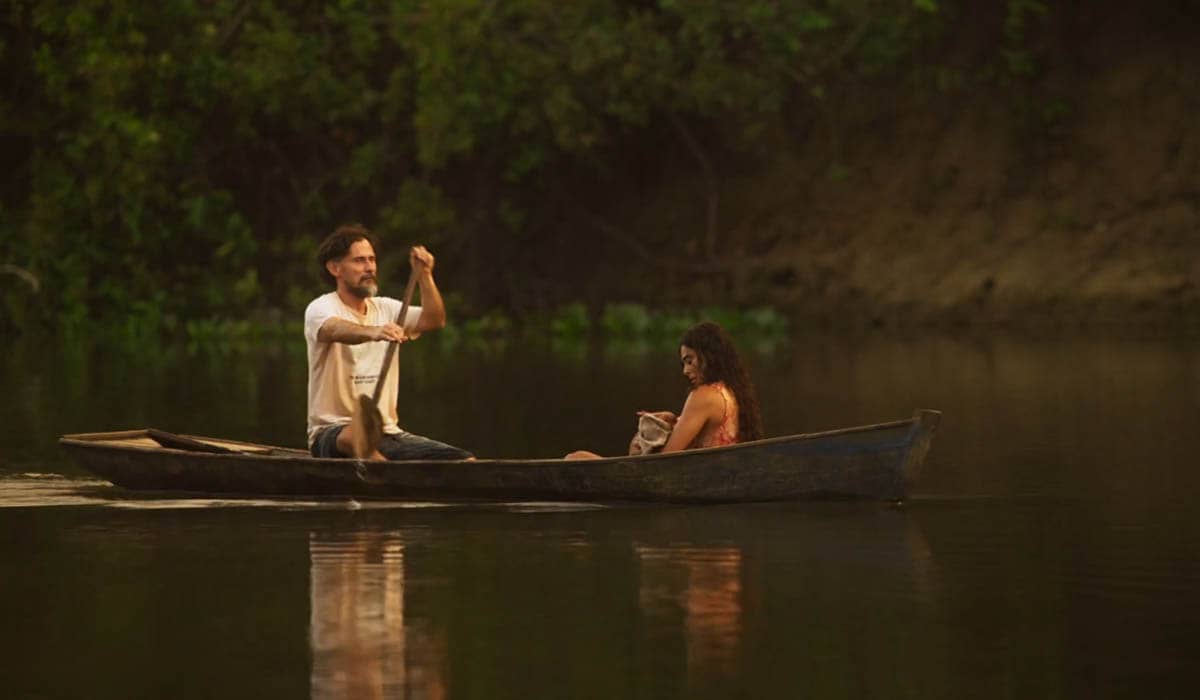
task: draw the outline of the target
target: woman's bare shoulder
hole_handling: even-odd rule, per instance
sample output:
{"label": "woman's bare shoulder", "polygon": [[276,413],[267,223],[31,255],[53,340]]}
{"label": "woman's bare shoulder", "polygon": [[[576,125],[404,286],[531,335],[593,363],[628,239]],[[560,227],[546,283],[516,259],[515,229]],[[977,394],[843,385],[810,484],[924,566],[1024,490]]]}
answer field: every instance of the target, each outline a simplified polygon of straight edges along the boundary
{"label": "woman's bare shoulder", "polygon": [[715,384],[704,384],[693,389],[689,394],[686,402],[701,408],[721,405],[722,401],[722,392],[719,386]]}
{"label": "woman's bare shoulder", "polygon": [[720,397],[723,391],[724,384],[720,382],[715,382],[713,383],[703,384],[693,389],[692,393],[707,397]]}

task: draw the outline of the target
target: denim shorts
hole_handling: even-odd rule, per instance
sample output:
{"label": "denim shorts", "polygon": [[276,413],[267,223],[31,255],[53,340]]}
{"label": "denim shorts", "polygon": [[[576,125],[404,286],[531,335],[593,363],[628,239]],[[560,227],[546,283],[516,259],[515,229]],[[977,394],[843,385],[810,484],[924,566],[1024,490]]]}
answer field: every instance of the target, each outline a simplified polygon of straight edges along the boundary
{"label": "denim shorts", "polygon": [[[378,449],[388,460],[460,460],[472,457],[471,453],[456,447],[422,436],[403,431],[397,434],[384,434]],[[327,458],[349,458],[337,448],[337,437],[346,425],[335,425],[321,429],[317,434],[310,449],[311,456]]]}

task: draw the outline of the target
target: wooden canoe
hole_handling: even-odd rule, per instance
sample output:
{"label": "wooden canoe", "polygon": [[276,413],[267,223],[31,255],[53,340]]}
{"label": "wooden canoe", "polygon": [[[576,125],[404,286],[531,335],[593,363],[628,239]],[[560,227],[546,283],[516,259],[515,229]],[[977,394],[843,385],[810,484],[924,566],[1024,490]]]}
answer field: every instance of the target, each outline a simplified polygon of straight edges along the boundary
{"label": "wooden canoe", "polygon": [[903,500],[918,477],[941,414],[935,410],[920,410],[911,419],[816,433],[765,439],[737,445],[672,453],[575,461],[561,459],[367,462],[351,459],[317,459],[304,450],[175,434],[152,429],[62,436],[59,443],[85,469],[127,489],[238,495],[327,496],[446,501],[707,502],[763,502],[827,496]]}

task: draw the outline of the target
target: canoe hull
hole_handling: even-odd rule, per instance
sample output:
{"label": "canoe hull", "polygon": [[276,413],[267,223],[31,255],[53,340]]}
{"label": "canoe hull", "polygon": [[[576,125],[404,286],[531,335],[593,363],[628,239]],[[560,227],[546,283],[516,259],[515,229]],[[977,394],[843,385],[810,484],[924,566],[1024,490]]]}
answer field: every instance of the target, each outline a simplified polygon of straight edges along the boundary
{"label": "canoe hull", "polygon": [[83,468],[128,489],[238,495],[339,496],[415,500],[731,502],[781,501],[826,496],[902,500],[916,480],[941,414],[920,410],[912,419],[824,433],[768,439],[740,445],[666,454],[578,461],[550,460],[482,460],[458,462],[366,462],[348,459],[316,459],[299,450],[228,442],[237,451],[217,453],[134,444],[148,431],[65,436],[59,442]]}

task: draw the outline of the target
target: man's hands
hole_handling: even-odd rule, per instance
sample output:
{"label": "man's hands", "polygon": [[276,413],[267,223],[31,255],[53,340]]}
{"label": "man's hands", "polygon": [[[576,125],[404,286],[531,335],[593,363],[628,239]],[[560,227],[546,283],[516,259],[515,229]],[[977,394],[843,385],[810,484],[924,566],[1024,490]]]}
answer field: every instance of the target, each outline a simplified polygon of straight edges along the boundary
{"label": "man's hands", "polygon": [[410,265],[415,272],[424,275],[431,275],[435,264],[435,257],[423,246],[417,245],[410,248]]}
{"label": "man's hands", "polygon": [[[415,273],[425,280],[421,283],[423,291],[427,282],[432,279],[432,273],[435,263],[435,257],[422,245],[416,245],[410,248],[409,255],[410,265]],[[402,326],[395,323],[390,322],[373,328],[374,340],[402,343],[411,338]]]}
{"label": "man's hands", "polygon": [[402,343],[409,339],[405,329],[398,324],[389,322],[383,325],[370,327],[374,335],[373,339],[380,341],[393,341],[398,343]]}

